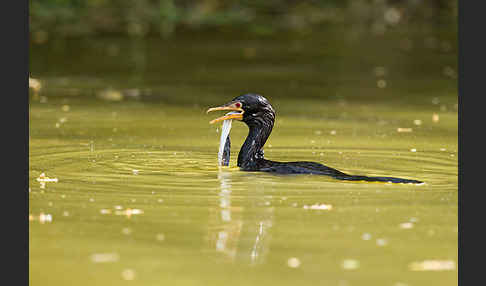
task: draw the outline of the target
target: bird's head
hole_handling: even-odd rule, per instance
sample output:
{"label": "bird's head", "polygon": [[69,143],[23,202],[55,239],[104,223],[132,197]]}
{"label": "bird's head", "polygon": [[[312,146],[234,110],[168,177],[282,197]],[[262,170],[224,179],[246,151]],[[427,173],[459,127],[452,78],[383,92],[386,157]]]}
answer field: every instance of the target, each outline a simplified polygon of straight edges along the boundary
{"label": "bird's head", "polygon": [[225,104],[221,106],[208,109],[207,112],[222,110],[231,111],[224,116],[215,119],[209,122],[211,124],[228,119],[234,119],[245,122],[249,126],[258,125],[262,123],[271,123],[272,125],[275,118],[275,111],[266,98],[260,95],[248,93],[237,97]]}

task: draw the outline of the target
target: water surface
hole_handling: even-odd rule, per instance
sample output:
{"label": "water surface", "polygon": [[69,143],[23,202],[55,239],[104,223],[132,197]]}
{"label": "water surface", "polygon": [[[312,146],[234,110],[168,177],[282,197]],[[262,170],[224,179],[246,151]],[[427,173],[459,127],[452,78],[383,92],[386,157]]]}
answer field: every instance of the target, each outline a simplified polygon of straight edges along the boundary
{"label": "water surface", "polygon": [[[31,75],[42,79],[43,87],[39,94],[31,94],[30,108],[29,167],[29,276],[31,285],[287,285],[299,284],[334,285],[457,285],[457,117],[456,80],[444,74],[444,68],[455,68],[454,55],[422,47],[417,39],[416,49],[405,53],[383,52],[379,61],[376,54],[357,55],[348,44],[341,49],[332,46],[333,41],[310,39],[246,39],[228,43],[200,37],[193,41],[182,37],[173,41],[156,40],[139,42],[121,39],[57,42],[31,49]],[[218,114],[205,114],[206,108],[225,103],[242,92],[258,92],[268,98],[277,111],[276,125],[265,147],[265,157],[278,161],[316,161],[351,174],[410,178],[425,181],[424,185],[410,185],[338,181],[324,176],[286,176],[241,172],[236,166],[237,153],[247,133],[247,126],[235,121],[231,130],[232,150],[230,167],[218,167],[217,156],[221,125],[207,123]],[[40,182],[36,180],[42,173],[58,182]],[[420,53],[423,68],[412,68],[420,61],[412,59]],[[369,42],[362,42],[363,51],[374,46]],[[422,33],[408,35],[422,40]],[[392,46],[394,42],[390,39],[382,44]],[[380,67],[386,67],[387,75],[382,75]],[[357,69],[355,59],[362,59]]]}

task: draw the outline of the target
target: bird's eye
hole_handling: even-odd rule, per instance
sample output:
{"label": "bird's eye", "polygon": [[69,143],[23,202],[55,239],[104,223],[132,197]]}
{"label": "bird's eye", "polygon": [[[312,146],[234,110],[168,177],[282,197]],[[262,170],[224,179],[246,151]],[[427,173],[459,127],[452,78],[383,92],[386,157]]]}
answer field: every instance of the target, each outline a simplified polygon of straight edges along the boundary
{"label": "bird's eye", "polygon": [[238,108],[242,107],[241,106],[241,104],[242,103],[239,102],[235,103],[235,106]]}

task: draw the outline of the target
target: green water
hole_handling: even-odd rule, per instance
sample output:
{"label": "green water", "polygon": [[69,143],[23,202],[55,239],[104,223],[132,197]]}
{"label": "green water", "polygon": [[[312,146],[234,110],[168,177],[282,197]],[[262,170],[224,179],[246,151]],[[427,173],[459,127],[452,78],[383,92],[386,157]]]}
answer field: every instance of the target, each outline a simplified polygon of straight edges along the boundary
{"label": "green water", "polygon": [[[168,41],[156,40],[101,39],[54,41],[47,45],[31,47],[31,76],[40,79],[43,85],[39,94],[30,94],[29,181],[29,285],[284,285],[305,284],[328,285],[457,285],[457,81],[448,71],[457,67],[455,52],[426,46],[427,33],[417,32],[405,35],[414,42],[413,49],[402,51],[394,37],[349,39],[336,32],[322,37],[244,38],[193,35]],[[225,103],[241,93],[252,91],[266,96],[277,111],[276,126],[265,147],[265,157],[278,161],[316,161],[352,174],[401,177],[422,180],[424,185],[343,182],[320,176],[279,176],[239,171],[236,165],[238,151],[247,133],[247,126],[233,121],[231,162],[229,168],[218,168],[217,159],[220,125],[207,124],[219,114],[205,114],[207,108]],[[434,270],[412,266],[427,260],[445,261],[447,266]],[[59,181],[40,183],[36,180],[41,173]],[[327,205],[329,209],[310,209],[314,204]],[[376,67],[386,67],[384,76]],[[447,39],[447,33],[435,37]]]}

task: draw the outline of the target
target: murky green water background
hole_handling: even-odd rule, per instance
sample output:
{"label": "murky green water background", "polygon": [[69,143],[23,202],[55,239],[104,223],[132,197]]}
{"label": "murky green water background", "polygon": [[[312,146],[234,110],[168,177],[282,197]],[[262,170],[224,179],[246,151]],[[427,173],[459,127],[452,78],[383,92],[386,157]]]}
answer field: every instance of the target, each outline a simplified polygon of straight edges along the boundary
{"label": "murky green water background", "polygon": [[[317,36],[300,35],[264,38],[244,36],[182,35],[170,40],[152,39],[124,39],[54,40],[45,45],[30,47],[31,76],[42,80],[42,90],[30,98],[29,177],[29,285],[340,285],[457,285],[457,195],[458,191],[456,53],[448,32],[433,34],[420,30],[378,38],[357,35],[352,31],[329,31]],[[266,158],[279,161],[316,161],[352,174],[393,176],[423,180],[425,185],[406,185],[343,182],[320,176],[282,176],[241,172],[235,167],[237,154],[248,130],[239,122],[233,122],[231,168],[217,168],[217,156],[220,127],[207,124],[216,114],[205,114],[206,108],[224,103],[244,92],[257,92],[267,97],[277,110],[277,122],[265,149]],[[41,173],[59,181],[42,183],[36,180]],[[419,263],[429,260],[438,261],[427,266]],[[316,204],[330,209],[311,209]]]}

